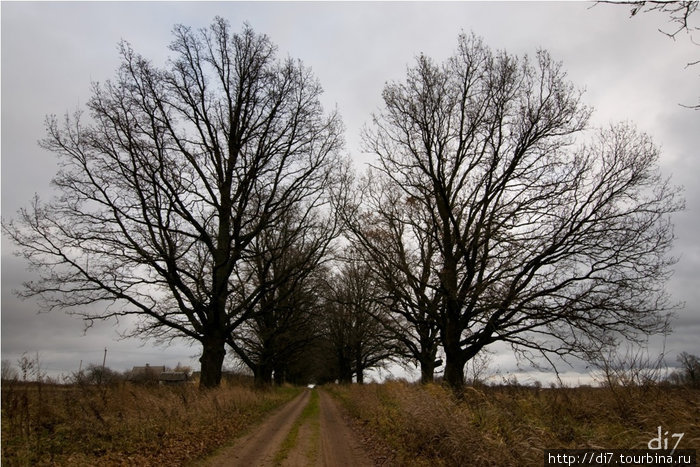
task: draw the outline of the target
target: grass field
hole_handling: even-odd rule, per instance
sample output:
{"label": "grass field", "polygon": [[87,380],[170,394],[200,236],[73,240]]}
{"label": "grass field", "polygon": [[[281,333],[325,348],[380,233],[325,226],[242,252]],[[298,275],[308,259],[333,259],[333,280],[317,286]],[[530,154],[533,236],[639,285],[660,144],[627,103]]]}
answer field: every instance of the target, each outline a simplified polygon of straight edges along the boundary
{"label": "grass field", "polygon": [[[665,386],[598,388],[540,388],[513,386],[467,388],[460,399],[443,386],[390,382],[383,384],[326,387],[346,408],[376,458],[384,459],[384,465],[542,465],[543,449],[582,448],[618,449],[645,448],[660,426],[665,431],[684,434],[679,449],[698,449],[700,445],[700,389]],[[202,392],[192,385],[175,387],[141,386],[124,383],[112,386],[64,386],[32,383],[4,382],[2,386],[2,465],[62,465],[79,466],[110,465],[182,465],[201,458],[231,441],[274,409],[297,395],[301,389],[288,387],[259,392],[248,386],[226,385],[216,390]]]}
{"label": "grass field", "polygon": [[446,388],[436,385],[421,386],[397,382],[378,385],[335,387],[332,391],[344,404],[381,456],[386,458],[387,465],[473,465],[514,465],[543,465],[543,449],[647,449],[648,441],[657,435],[658,426],[672,433],[684,433],[679,449],[700,449],[700,390],[676,387],[563,388],[544,389],[512,386],[467,388],[462,399],[458,399]]}
{"label": "grass field", "polygon": [[270,411],[294,397],[301,389],[288,387],[265,391],[256,391],[249,387],[235,386],[224,386],[216,390],[201,392],[193,385],[173,387],[141,386],[124,383],[109,387],[87,386],[63,386],[32,383],[2,382],[2,466],[49,465],[92,466],[97,465],[181,465],[206,455],[240,434]]}

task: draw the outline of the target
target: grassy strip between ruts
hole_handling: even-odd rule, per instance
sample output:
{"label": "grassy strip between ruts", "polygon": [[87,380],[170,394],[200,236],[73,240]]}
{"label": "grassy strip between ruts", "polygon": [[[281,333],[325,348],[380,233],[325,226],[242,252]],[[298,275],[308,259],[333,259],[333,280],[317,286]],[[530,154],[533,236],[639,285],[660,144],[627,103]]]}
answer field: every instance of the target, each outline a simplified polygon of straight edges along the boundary
{"label": "grassy strip between ruts", "polygon": [[315,447],[318,443],[320,427],[319,414],[320,414],[319,397],[317,390],[313,389],[309,401],[298,418],[294,423],[288,434],[282,443],[274,458],[273,463],[278,466],[282,464],[289,454],[290,451],[296,446],[299,430],[302,425],[308,421],[312,424],[312,437],[310,449],[306,453],[310,464],[314,463],[317,453],[317,448]]}
{"label": "grassy strip between ruts", "polygon": [[380,385],[333,386],[326,388],[344,404],[364,433],[365,438],[378,442],[378,451],[386,453],[387,465],[434,466],[469,465],[474,466],[507,465],[543,465],[543,449],[646,449],[650,438],[657,436],[659,426],[665,431],[685,434],[679,449],[697,449],[700,443],[700,389],[657,387],[600,388],[557,388],[545,389],[517,386],[467,388],[461,398],[457,398],[449,389],[435,384],[424,385],[391,382]]}
{"label": "grassy strip between ruts", "polygon": [[265,417],[269,412],[294,398],[301,388],[285,387],[258,392],[251,387],[225,384],[218,389],[202,391],[191,385],[176,387],[148,387],[126,384],[110,387],[84,386],[62,386],[30,383],[2,382],[2,465],[68,465],[72,466],[149,465],[182,465],[207,455]]}
{"label": "grassy strip between ruts", "polygon": [[313,464],[317,459],[319,454],[320,440],[320,417],[319,396],[318,392],[314,388],[312,395],[311,403],[315,404],[310,422],[311,428],[311,437],[309,446],[307,451],[306,456],[309,461],[309,464]]}

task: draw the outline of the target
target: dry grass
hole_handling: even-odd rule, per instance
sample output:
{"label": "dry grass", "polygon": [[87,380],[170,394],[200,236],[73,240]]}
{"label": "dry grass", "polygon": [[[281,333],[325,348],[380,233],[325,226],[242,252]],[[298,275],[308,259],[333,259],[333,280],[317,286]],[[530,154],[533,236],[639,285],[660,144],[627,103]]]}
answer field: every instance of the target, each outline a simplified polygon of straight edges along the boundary
{"label": "dry grass", "polygon": [[569,388],[541,389],[522,387],[493,387],[467,388],[459,400],[449,390],[437,385],[418,386],[399,382],[392,382],[381,385],[335,387],[331,389],[370,436],[384,443],[384,451],[390,452],[389,465],[543,465],[543,449],[590,448],[621,449],[646,449],[648,441],[657,434],[657,426],[675,433],[686,433],[679,448],[696,449],[700,446],[700,391],[695,389],[660,387],[610,389],[598,388]]}
{"label": "dry grass", "polygon": [[173,387],[147,387],[128,384],[104,388],[92,386],[56,386],[31,383],[4,382],[2,388],[2,465],[69,465],[73,466],[114,465],[181,465],[205,455],[231,440],[274,408],[289,400],[299,392],[296,388],[285,388],[262,392],[247,387],[223,385],[220,389],[202,392],[192,385]]}

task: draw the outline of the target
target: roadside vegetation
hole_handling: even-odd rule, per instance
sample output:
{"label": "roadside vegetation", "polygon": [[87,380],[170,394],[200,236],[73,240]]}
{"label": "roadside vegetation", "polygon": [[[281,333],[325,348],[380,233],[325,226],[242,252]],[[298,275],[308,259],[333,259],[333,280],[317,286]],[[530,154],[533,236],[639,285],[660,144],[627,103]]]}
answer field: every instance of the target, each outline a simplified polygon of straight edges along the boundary
{"label": "roadside vegetation", "polygon": [[181,465],[205,455],[240,435],[249,427],[266,416],[270,411],[290,400],[301,390],[287,386],[261,391],[249,386],[223,383],[218,389],[202,391],[192,384],[170,387],[134,384],[123,382],[112,385],[60,385],[12,380],[2,382],[2,465],[68,465],[72,466],[115,465]]}
{"label": "roadside vegetation", "polygon": [[685,434],[678,448],[696,448],[700,443],[700,389],[687,386],[658,385],[618,387],[613,391],[610,387],[546,388],[511,385],[466,387],[460,398],[446,387],[437,384],[419,385],[396,381],[381,384],[342,386],[332,388],[331,392],[343,403],[370,444],[374,445],[378,456],[386,458],[385,465],[433,466],[438,465],[542,465],[543,449],[647,449],[648,441],[657,435],[658,425],[665,431]]}

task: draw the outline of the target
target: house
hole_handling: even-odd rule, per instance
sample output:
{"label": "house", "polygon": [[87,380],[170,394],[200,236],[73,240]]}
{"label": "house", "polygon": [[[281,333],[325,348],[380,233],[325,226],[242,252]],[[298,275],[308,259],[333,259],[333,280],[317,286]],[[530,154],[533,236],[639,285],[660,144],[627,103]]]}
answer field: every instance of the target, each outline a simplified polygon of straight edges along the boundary
{"label": "house", "polygon": [[146,383],[149,382],[154,382],[158,381],[160,376],[165,370],[165,366],[151,366],[147,364],[144,366],[134,366],[130,373],[128,380],[134,382]]}
{"label": "house", "polygon": [[182,384],[189,380],[187,373],[179,371],[167,371],[166,366],[151,366],[147,364],[144,366],[134,366],[129,375],[129,381],[141,383],[151,383],[155,384],[157,382],[162,385]]}

